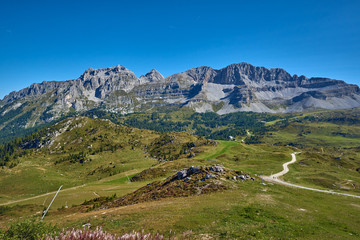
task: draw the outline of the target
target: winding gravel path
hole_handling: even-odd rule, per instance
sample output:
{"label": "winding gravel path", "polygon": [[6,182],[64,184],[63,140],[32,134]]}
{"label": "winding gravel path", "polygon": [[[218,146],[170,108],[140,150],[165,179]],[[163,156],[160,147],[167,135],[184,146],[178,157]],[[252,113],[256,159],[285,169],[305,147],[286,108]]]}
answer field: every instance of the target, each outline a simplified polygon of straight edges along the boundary
{"label": "winding gravel path", "polygon": [[263,176],[262,178],[266,181],[280,184],[293,187],[309,190],[319,192],[330,194],[348,196],[358,198],[360,198],[360,196],[358,195],[349,194],[343,193],[335,192],[332,190],[324,190],[307,187],[302,186],[290,183],[284,181],[279,179],[279,177],[283,176],[285,174],[290,171],[289,170],[288,165],[296,162],[296,156],[297,152],[295,152],[291,154],[292,156],[292,160],[283,164],[283,169],[281,172],[267,176]]}
{"label": "winding gravel path", "polygon": [[294,154],[298,154],[296,152],[291,154],[292,156],[292,160],[283,164],[283,171],[280,172],[272,175],[271,174],[270,178],[276,179],[281,176],[287,173],[288,171],[289,173],[288,165],[296,162],[296,155]]}

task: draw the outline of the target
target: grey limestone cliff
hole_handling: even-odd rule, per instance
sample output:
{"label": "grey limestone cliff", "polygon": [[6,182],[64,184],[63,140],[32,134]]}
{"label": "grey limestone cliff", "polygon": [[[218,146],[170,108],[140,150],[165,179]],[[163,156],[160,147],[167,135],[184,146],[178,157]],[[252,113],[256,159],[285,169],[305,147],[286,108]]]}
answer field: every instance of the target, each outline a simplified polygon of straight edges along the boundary
{"label": "grey limestone cliff", "polygon": [[321,108],[326,109],[333,109],[352,108],[360,106],[360,91],[358,86],[327,78],[308,78],[304,76],[291,75],[281,68],[268,69],[263,67],[257,67],[247,63],[237,63],[218,70],[204,66],[191,69],[165,78],[155,69],[138,78],[132,71],[120,65],[113,67],[101,69],[88,69],[77,79],[65,81],[35,83],[28,87],[19,91],[10,93],[0,101],[0,119],[3,127],[14,119],[27,113],[24,127],[34,126],[39,123],[53,120],[69,112],[78,112],[90,110],[101,106],[104,110],[125,113],[148,110],[158,106],[176,105],[180,107],[189,107],[198,112],[215,111],[220,114],[241,111],[270,112],[296,112]]}

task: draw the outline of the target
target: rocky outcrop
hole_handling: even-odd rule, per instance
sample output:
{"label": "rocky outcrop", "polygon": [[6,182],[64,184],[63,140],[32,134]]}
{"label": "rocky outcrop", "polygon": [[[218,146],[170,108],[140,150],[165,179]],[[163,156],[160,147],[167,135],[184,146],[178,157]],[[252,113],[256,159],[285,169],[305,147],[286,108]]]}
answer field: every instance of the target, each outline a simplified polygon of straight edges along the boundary
{"label": "rocky outcrop", "polygon": [[[182,107],[189,107],[198,112],[215,111],[220,114],[241,111],[270,112],[296,112],[320,108],[331,109],[351,108],[360,106],[360,91],[358,86],[327,78],[308,78],[304,76],[291,75],[284,70],[279,68],[270,69],[254,66],[247,63],[237,63],[218,70],[204,66],[195,68],[164,78],[158,71],[154,69],[139,78],[130,70],[120,65],[114,67],[99,69],[88,69],[77,79],[67,81],[34,83],[29,87],[9,94],[0,101],[0,116],[10,119],[9,113],[14,117],[18,116],[27,111],[34,111],[25,126],[33,126],[39,123],[49,121],[69,112],[78,111],[86,111],[100,106],[105,110],[126,113],[144,111],[159,106],[176,105]],[[18,115],[13,112],[25,103],[27,104]]]}
{"label": "rocky outcrop", "polygon": [[[120,198],[110,201],[105,201],[101,202],[101,200],[97,198],[97,205],[102,209],[129,205],[157,200],[165,198],[184,197],[209,193],[238,187],[240,183],[247,180],[251,181],[255,181],[255,178],[241,171],[236,171],[226,168],[221,165],[214,165],[212,166],[195,166],[183,169],[161,181],[154,181],[139,189]],[[88,202],[87,204],[89,208],[90,203],[95,205],[96,201]]]}

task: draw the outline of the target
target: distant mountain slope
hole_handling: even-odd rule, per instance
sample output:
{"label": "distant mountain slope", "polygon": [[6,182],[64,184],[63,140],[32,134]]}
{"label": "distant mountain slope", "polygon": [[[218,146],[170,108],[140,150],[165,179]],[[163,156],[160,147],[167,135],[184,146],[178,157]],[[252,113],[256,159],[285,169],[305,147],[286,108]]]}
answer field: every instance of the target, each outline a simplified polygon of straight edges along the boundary
{"label": "distant mountain slope", "polygon": [[165,78],[155,69],[139,78],[130,70],[120,65],[113,67],[101,69],[88,69],[77,79],[67,81],[35,83],[24,89],[10,93],[0,101],[0,131],[5,131],[10,134],[17,129],[31,128],[57,119],[70,113],[82,112],[101,107],[107,111],[126,113],[145,111],[161,106],[189,107],[198,112],[214,111],[220,114],[241,111],[268,112],[273,113],[299,112],[316,109],[340,109],[360,107],[360,90],[358,86],[327,78],[308,78],[304,76],[291,75],[284,70],[279,68],[269,69],[262,67],[256,67],[247,63],[239,63],[217,70],[205,66],[191,69]]}

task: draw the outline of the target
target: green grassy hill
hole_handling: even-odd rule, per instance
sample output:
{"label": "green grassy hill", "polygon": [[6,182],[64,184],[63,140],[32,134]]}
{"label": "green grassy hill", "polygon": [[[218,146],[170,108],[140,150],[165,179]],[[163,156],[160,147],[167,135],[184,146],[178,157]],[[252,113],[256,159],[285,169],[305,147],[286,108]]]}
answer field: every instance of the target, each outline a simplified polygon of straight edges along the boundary
{"label": "green grassy hill", "polygon": [[6,157],[8,158],[1,170],[0,182],[1,186],[0,193],[0,203],[19,198],[23,198],[54,191],[61,185],[68,188],[99,180],[114,175],[131,171],[135,173],[164,161],[174,160],[183,156],[195,155],[196,148],[213,143],[211,141],[185,133],[165,133],[161,134],[153,131],[136,129],[114,124],[107,120],[93,119],[82,117],[68,119],[25,138],[18,139],[10,144],[14,152]]}
{"label": "green grassy hill", "polygon": [[[150,115],[143,114],[108,120],[79,117],[70,118],[32,134],[4,145],[0,149],[2,164],[0,179],[0,225],[3,229],[16,219],[31,217],[40,218],[43,208],[48,206],[58,187],[64,185],[44,222],[64,227],[79,227],[90,222],[92,226],[101,225],[111,233],[122,233],[134,230],[167,234],[172,230],[178,238],[184,235],[198,239],[358,239],[360,235],[360,209],[359,198],[331,195],[262,182],[260,177],[281,171],[283,163],[290,161],[292,152],[301,152],[297,157],[297,162],[289,166],[290,172],[282,177],[285,181],[306,186],[360,195],[360,142],[359,134],[360,110],[347,110],[343,111],[326,111],[285,115],[263,116],[249,113],[245,115],[214,116],[175,111],[168,114]],[[218,176],[212,183],[193,178],[189,183],[168,181],[179,170],[193,166],[205,167],[219,164],[237,174],[245,173],[255,177],[255,181],[244,181]],[[240,130],[236,141],[210,140],[189,134],[195,122],[200,126],[214,132],[222,130],[225,137],[227,128]],[[190,121],[185,132],[170,132],[166,129],[161,133],[145,129],[160,126],[164,121],[173,123]],[[142,129],[114,124],[120,122],[143,122]],[[239,121],[247,117],[257,123],[244,125],[248,120]],[[200,192],[199,188],[207,187],[216,191]],[[111,204],[118,199],[125,199],[125,204]],[[215,187],[223,181],[227,182],[225,187]],[[256,141],[248,141],[256,135]],[[221,121],[216,127],[211,124]],[[105,209],[100,206],[113,206]],[[222,124],[223,119],[229,126]]]}

